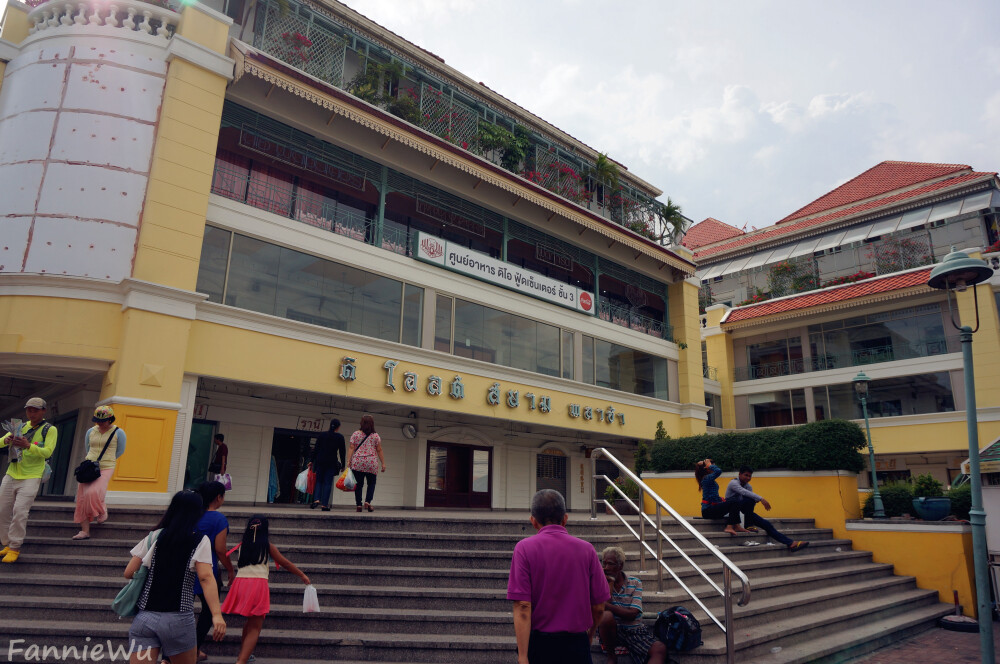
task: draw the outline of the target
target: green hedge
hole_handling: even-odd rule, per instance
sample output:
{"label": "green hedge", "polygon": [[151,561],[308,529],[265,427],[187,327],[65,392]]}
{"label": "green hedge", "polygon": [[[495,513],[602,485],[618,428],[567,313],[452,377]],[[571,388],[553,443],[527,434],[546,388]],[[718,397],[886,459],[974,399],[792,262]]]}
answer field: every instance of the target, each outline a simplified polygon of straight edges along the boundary
{"label": "green hedge", "polygon": [[693,471],[696,461],[710,458],[723,469],[736,470],[742,465],[748,465],[756,470],[783,469],[802,471],[829,470],[861,471],[865,468],[863,456],[858,452],[866,446],[865,434],[857,424],[842,420],[827,420],[798,426],[758,430],[750,432],[733,432],[709,434],[656,441],[652,453],[652,468],[654,472]]}

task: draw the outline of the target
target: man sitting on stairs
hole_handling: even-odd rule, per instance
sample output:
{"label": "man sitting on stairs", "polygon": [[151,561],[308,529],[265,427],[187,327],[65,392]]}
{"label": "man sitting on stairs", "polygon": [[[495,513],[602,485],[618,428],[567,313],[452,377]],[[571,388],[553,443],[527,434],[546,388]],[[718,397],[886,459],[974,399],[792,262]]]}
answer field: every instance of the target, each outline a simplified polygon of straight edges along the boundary
{"label": "man sitting on stairs", "polygon": [[651,630],[642,621],[642,584],[639,578],[626,575],[623,570],[625,559],[624,551],[619,547],[606,547],[602,553],[602,566],[608,581],[611,598],[605,605],[605,610],[598,627],[600,640],[607,653],[607,664],[617,664],[616,646],[624,646],[635,664],[665,664],[667,649],[663,642],[656,640]]}
{"label": "man sitting on stairs", "polygon": [[726,489],[726,501],[739,499],[740,509],[744,516],[744,527],[757,526],[764,530],[770,537],[785,545],[789,550],[793,552],[808,546],[809,542],[792,540],[778,531],[770,522],[754,513],[754,508],[759,501],[769,512],[772,505],[765,499],[753,492],[750,483],[754,470],[748,466],[741,466],[738,477],[731,480]]}

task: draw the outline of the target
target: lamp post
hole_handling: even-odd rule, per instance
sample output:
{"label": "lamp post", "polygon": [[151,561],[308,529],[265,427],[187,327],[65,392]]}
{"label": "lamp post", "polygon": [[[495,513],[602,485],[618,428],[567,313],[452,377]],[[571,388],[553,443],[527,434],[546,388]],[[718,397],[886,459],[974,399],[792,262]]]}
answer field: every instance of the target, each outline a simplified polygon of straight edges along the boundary
{"label": "lamp post", "polygon": [[870,429],[867,407],[867,401],[870,379],[862,370],[853,380],[854,387],[862,406],[867,437],[871,478],[873,490],[873,517],[878,518],[885,518],[884,507],[878,485],[876,472],[875,459]]}
{"label": "lamp post", "polygon": [[[932,288],[945,290],[952,324],[959,331],[962,345],[971,486],[971,500],[970,519],[973,538],[973,555],[980,642],[981,664],[994,664],[994,650],[985,528],[986,518],[982,500],[976,399],[972,350],[972,335],[979,327],[978,297],[976,285],[989,279],[994,271],[984,261],[971,258],[964,253],[953,249],[931,273],[927,284]],[[964,292],[970,285],[973,289],[976,324],[975,328],[960,325],[954,321],[950,291]]]}

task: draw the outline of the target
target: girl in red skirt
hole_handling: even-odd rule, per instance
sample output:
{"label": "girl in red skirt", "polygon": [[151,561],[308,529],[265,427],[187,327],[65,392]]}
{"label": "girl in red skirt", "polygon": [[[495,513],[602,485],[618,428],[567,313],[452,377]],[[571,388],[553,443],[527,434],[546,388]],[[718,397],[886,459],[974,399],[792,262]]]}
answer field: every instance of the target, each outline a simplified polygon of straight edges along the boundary
{"label": "girl in red skirt", "polygon": [[222,613],[245,615],[247,620],[242,632],[242,642],[237,664],[247,664],[256,646],[264,620],[270,609],[270,598],[268,582],[268,560],[273,559],[279,567],[283,567],[296,575],[308,586],[310,582],[308,577],[281,554],[274,544],[269,542],[267,517],[255,514],[248,522],[243,535],[238,562],[238,570],[221,608]]}

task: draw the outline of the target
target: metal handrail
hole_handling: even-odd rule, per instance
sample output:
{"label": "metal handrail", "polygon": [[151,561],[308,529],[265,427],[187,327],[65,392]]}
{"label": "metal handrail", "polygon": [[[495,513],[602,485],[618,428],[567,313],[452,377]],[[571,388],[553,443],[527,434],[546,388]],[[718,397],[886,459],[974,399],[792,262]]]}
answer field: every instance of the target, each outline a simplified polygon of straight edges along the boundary
{"label": "metal handrail", "polygon": [[[657,562],[657,590],[662,593],[664,569],[674,579],[683,590],[710,618],[725,633],[727,664],[735,664],[735,656],[732,596],[732,578],[734,574],[740,582],[741,588],[738,606],[746,606],[750,600],[751,590],[748,577],[726,556],[627,467],[618,460],[606,448],[597,448],[591,451],[592,473],[592,495],[591,520],[597,520],[597,504],[603,502],[640,543],[640,571],[644,570],[647,550]],[[680,578],[663,559],[662,544],[664,540],[723,597],[725,611],[724,622],[720,621]],[[722,589],[717,585],[699,565],[694,562],[662,528],[662,511],[666,511],[717,559],[722,564],[724,576]],[[621,495],[640,516],[638,533],[607,500],[596,498],[597,484],[598,479],[603,479]],[[597,473],[596,462],[600,456],[606,457],[628,478],[640,486],[639,507],[606,475]],[[656,522],[641,509],[644,493],[656,504]],[[657,531],[656,551],[645,540],[645,526],[647,522]]]}

